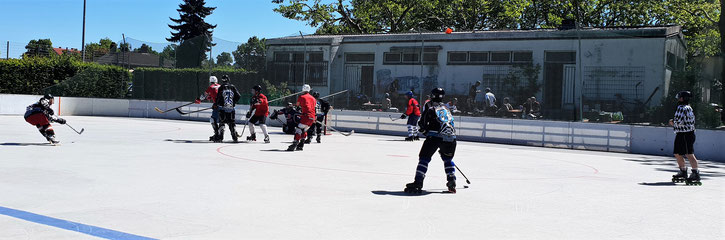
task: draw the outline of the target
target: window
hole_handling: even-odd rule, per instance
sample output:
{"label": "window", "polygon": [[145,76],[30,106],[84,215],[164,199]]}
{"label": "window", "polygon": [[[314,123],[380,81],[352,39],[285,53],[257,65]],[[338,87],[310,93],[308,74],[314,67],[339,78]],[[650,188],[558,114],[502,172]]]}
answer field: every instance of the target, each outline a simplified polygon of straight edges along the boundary
{"label": "window", "polygon": [[672,70],[678,69],[677,68],[677,58],[674,53],[667,52],[667,67],[668,67]]}
{"label": "window", "polygon": [[311,62],[323,62],[323,53],[321,52],[311,52],[309,53],[308,54],[308,61]]}
{"label": "window", "polygon": [[384,63],[387,64],[393,64],[400,63],[401,61],[401,53],[395,52],[389,52],[384,54]]}
{"label": "window", "polygon": [[403,53],[403,58],[402,62],[405,63],[419,63],[420,59],[419,61],[420,56],[419,53]]}
{"label": "window", "polygon": [[302,52],[295,52],[297,53],[293,53],[293,61],[296,62],[304,62],[304,53]]}
{"label": "window", "polygon": [[533,56],[532,52],[514,52],[513,57],[513,62],[529,62],[533,61]]}
{"label": "window", "polygon": [[373,53],[347,53],[345,56],[345,62],[348,63],[373,63],[375,60],[375,54]]}
{"label": "window", "polygon": [[448,52],[448,63],[467,63],[468,61],[468,53],[466,52]]}
{"label": "window", "polygon": [[491,55],[491,62],[501,63],[506,62],[510,62],[511,60],[511,52],[492,52]]}
{"label": "window", "polygon": [[427,52],[423,54],[423,59],[424,63],[437,63],[438,61],[438,54],[437,52],[433,53]]}
{"label": "window", "polygon": [[548,62],[552,62],[571,63],[575,63],[576,61],[576,52],[546,52],[545,55],[545,61]]}
{"label": "window", "polygon": [[469,55],[469,61],[472,63],[485,63],[489,61],[489,53],[487,52],[470,52]]}
{"label": "window", "polygon": [[274,61],[277,62],[289,62],[290,60],[290,53],[284,52],[275,52],[274,55]]}

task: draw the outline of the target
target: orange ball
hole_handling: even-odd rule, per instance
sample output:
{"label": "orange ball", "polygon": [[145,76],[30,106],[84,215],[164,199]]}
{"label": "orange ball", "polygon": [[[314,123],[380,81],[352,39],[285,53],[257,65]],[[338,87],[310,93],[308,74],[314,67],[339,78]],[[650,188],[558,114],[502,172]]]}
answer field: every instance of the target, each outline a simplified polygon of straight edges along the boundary
{"label": "orange ball", "polygon": [[446,34],[450,34],[454,31],[450,28],[447,28],[445,31]]}

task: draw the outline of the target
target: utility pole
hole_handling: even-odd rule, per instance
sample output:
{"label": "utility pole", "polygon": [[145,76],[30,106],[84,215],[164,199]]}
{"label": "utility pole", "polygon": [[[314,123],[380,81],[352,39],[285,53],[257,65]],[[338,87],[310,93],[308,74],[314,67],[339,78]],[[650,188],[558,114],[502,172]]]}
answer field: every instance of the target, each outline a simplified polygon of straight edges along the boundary
{"label": "utility pole", "polygon": [[579,81],[581,82],[579,97],[578,102],[579,106],[578,108],[579,116],[578,120],[583,122],[583,85],[584,83],[582,71],[583,71],[582,47],[581,28],[581,22],[580,24],[581,19],[579,7],[580,0],[575,0],[576,19],[575,23],[577,34],[578,41],[577,60],[578,64],[577,69],[577,76],[573,84],[574,88],[573,94],[576,96],[576,82]]}
{"label": "utility pole", "polygon": [[7,41],[6,50],[6,60],[9,59],[9,41]]}
{"label": "utility pole", "polygon": [[303,73],[302,84],[303,86],[306,82],[307,63],[307,44],[305,38],[304,40],[304,36],[301,31],[299,31],[300,35],[302,38],[304,44],[303,57]]}
{"label": "utility pole", "polygon": [[420,84],[419,97],[418,101],[420,102],[423,101],[423,91],[424,79],[423,72],[424,65],[425,43],[424,38],[422,34],[422,32],[419,26],[419,31],[421,38],[421,42],[420,67],[421,67],[420,72]]}
{"label": "utility pole", "polygon": [[83,3],[83,17],[82,36],[82,61],[85,62],[85,57],[86,53],[85,48],[85,36],[86,18],[86,0],[84,0]]}

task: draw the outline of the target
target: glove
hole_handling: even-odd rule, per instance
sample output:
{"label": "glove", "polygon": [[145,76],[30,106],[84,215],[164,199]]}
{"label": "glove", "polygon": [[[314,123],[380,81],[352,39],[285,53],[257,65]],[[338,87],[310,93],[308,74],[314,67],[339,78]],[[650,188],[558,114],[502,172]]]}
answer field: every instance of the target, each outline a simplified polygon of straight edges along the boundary
{"label": "glove", "polygon": [[66,122],[66,120],[62,118],[59,118],[55,121],[60,124],[65,124]]}
{"label": "glove", "polygon": [[194,103],[196,104],[200,104],[201,102],[202,101],[198,98],[196,99],[195,99]]}
{"label": "glove", "polygon": [[252,112],[250,111],[246,113],[246,118],[251,118],[252,114]]}
{"label": "glove", "polygon": [[406,119],[407,117],[407,115],[403,114],[402,114],[400,118],[402,119]]}

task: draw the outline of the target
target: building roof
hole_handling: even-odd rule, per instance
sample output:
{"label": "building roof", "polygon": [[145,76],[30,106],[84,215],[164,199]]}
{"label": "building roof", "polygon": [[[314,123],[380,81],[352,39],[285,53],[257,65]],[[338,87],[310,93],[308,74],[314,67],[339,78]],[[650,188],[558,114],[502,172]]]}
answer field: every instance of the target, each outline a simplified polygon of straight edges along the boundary
{"label": "building roof", "polygon": [[584,39],[627,38],[656,38],[681,37],[681,26],[649,26],[647,27],[628,27],[606,28],[585,28],[580,31],[572,30],[546,29],[524,30],[496,30],[460,32],[455,32],[451,34],[446,34],[442,32],[414,33],[374,34],[340,35],[320,35],[294,36],[268,39],[266,44],[273,45],[300,45],[304,44],[313,45],[328,45],[338,43],[359,43],[382,42],[415,42],[423,40],[428,41],[470,41],[493,40],[532,40],[555,39],[576,39],[580,37]]}
{"label": "building roof", "polygon": [[66,51],[73,53],[81,53],[78,49],[72,48],[68,48],[56,47],[58,48],[53,48],[53,51],[58,55],[64,55],[62,54]]}

